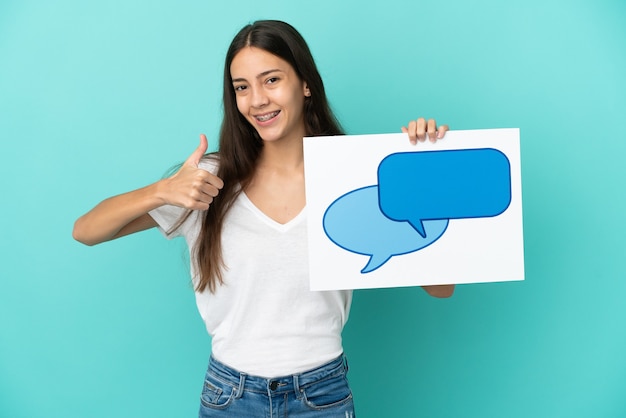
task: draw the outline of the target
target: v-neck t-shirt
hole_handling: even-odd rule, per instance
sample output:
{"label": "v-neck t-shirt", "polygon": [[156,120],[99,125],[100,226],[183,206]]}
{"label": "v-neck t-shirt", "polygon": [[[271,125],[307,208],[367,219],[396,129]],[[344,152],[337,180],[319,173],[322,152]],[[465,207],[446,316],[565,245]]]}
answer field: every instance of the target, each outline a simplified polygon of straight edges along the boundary
{"label": "v-neck t-shirt", "polygon": [[[224,282],[213,294],[207,290],[195,293],[198,310],[212,339],[212,354],[219,361],[247,374],[265,377],[285,376],[312,369],[332,360],[342,353],[341,332],[348,318],[353,292],[346,290],[317,292],[309,290],[306,207],[289,222],[282,224],[265,215],[242,191],[236,199],[225,218],[222,234],[222,251],[226,268],[223,272]],[[203,211],[194,211],[178,229],[167,233],[186,210],[178,207],[165,205],[150,212],[164,235],[169,238],[183,236],[192,250],[202,226]],[[195,264],[191,261],[192,282],[196,282],[198,278]],[[201,168],[214,171],[210,163],[201,160]]]}

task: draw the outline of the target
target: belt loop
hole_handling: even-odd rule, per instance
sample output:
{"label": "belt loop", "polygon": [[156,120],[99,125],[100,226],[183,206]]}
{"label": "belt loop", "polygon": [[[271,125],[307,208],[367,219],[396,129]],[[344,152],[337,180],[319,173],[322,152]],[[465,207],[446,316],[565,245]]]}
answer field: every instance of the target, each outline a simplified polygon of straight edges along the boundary
{"label": "belt loop", "polygon": [[347,374],[349,370],[349,366],[347,357],[344,353],[343,356],[343,360],[345,372]]}
{"label": "belt loop", "polygon": [[237,392],[235,396],[235,399],[239,399],[243,395],[246,377],[246,374],[244,373],[240,373],[240,378],[239,385],[237,389]]}
{"label": "belt loop", "polygon": [[295,394],[297,399],[300,400],[302,399],[302,392],[299,385],[299,375],[293,375],[293,382]]}

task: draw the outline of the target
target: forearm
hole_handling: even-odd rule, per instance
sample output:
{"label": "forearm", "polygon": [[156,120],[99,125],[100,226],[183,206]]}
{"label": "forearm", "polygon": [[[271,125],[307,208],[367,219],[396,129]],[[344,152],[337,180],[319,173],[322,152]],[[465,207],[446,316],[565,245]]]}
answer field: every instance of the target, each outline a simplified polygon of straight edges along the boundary
{"label": "forearm", "polygon": [[453,295],[455,289],[455,285],[432,285],[428,286],[422,286],[423,289],[430,295],[434,297],[441,298],[447,298]]}
{"label": "forearm", "polygon": [[106,199],[101,202],[75,222],[73,232],[74,239],[87,245],[93,245],[155,226],[156,224],[148,214],[150,210],[157,208],[165,203],[160,196],[159,190],[160,184],[158,182],[143,188]]}

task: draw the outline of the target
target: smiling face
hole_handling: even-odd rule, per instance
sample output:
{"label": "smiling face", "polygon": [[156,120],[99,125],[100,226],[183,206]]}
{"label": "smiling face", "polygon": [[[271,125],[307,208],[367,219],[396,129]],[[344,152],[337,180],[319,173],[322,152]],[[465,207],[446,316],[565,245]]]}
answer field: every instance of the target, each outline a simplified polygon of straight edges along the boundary
{"label": "smiling face", "polygon": [[230,72],[238,110],[257,131],[262,139],[267,142],[294,140],[301,140],[305,134],[305,129],[303,112],[305,97],[311,95],[305,82],[300,79],[291,65],[284,60],[264,50],[253,47],[245,47],[236,54],[231,63]]}

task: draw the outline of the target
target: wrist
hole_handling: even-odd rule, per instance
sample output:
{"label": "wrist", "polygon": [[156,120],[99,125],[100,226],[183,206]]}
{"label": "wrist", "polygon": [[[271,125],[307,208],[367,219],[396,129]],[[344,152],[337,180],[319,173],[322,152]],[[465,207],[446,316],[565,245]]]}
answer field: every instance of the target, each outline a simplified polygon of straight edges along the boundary
{"label": "wrist", "polygon": [[170,201],[167,199],[169,187],[169,178],[164,178],[147,187],[150,188],[149,193],[154,201],[157,207],[163,205],[170,204]]}

